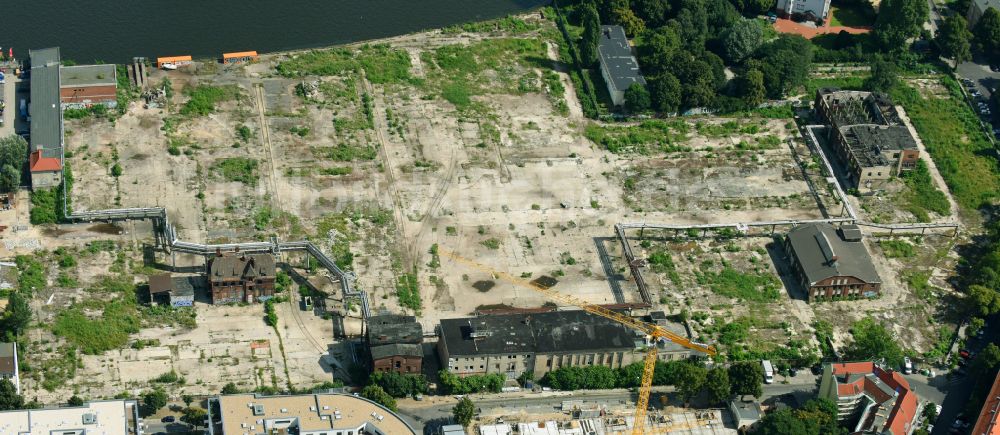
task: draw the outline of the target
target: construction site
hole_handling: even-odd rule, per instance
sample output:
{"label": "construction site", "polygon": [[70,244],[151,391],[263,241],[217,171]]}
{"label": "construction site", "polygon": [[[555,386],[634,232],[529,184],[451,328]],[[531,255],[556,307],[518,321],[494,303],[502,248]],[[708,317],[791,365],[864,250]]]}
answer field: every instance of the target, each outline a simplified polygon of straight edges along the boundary
{"label": "construction site", "polygon": [[[133,100],[116,115],[65,119],[65,167],[73,172],[64,210],[68,225],[29,225],[25,207],[0,215],[24,229],[5,237],[5,257],[20,254],[37,259],[49,288],[34,301],[41,322],[30,330],[33,373],[25,379],[40,401],[54,401],[74,393],[97,397],[160,385],[177,394],[210,394],[231,382],[246,390],[303,388],[339,379],[350,382],[352,367],[367,365],[361,343],[369,316],[411,314],[423,330],[423,372],[436,377],[435,330],[442,320],[485,314],[512,314],[581,308],[660,340],[733,359],[751,358],[749,350],[801,364],[820,352],[816,322],[831,322],[834,346],[844,344],[852,322],[869,315],[891,324],[914,352],[926,352],[938,339],[927,299],[942,291],[956,222],[944,220],[919,224],[872,221],[837,179],[840,164],[802,116],[726,118],[702,116],[680,120],[607,123],[585,119],[560,54],[560,37],[551,21],[532,15],[520,31],[430,32],[325,50],[235,57],[234,63],[165,58],[157,68],[130,74]],[[879,295],[811,303],[783,241],[790,229],[810,224],[856,225],[879,278]],[[142,305],[141,292],[121,293],[119,284],[143,287],[152,275],[204,276],[213,257],[273,256],[277,271],[268,278],[291,280],[264,297],[258,291],[231,298],[239,304],[214,305],[206,287],[194,289],[194,307],[168,311]],[[694,433],[734,433],[719,415],[664,410],[648,420],[667,429],[681,421]],[[66,332],[70,326],[109,318],[109,312],[128,319],[105,327],[124,332],[122,340],[87,348],[93,340]],[[628,430],[636,416],[581,421],[575,433]],[[681,321],[680,333],[634,319],[658,311]],[[902,240],[915,252],[904,259],[890,254],[882,240]],[[720,344],[723,329],[732,323],[754,332]],[[631,134],[657,132],[629,150],[613,146]],[[263,322],[261,301],[274,306],[275,325]],[[524,415],[525,422],[550,420]]]}

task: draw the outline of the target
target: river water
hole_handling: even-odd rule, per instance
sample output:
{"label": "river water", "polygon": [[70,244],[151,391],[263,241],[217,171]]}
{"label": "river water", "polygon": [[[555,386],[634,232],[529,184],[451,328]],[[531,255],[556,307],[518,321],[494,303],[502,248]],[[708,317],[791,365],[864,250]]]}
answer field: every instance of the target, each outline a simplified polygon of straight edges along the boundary
{"label": "river water", "polygon": [[220,57],[223,52],[254,50],[262,53],[324,46],[385,37],[517,13],[546,4],[548,0],[13,0],[0,3],[0,46],[5,54],[13,46],[16,57],[25,59],[28,49],[61,46],[62,58],[87,63],[97,60],[118,63],[130,61],[133,56],[191,55],[197,58]]}

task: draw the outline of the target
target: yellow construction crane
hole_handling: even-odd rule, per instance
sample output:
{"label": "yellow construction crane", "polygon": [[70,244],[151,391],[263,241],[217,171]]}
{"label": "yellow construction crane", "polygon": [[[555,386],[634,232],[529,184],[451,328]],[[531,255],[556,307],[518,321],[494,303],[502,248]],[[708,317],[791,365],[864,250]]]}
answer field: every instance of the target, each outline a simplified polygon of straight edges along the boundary
{"label": "yellow construction crane", "polygon": [[537,281],[529,281],[504,272],[498,271],[449,251],[440,248],[439,253],[471,267],[513,284],[540,292],[555,301],[580,308],[588,312],[620,323],[628,327],[645,333],[652,343],[648,350],[644,359],[644,369],[636,407],[635,418],[632,435],[642,435],[645,430],[645,420],[657,356],[657,343],[662,340],[668,340],[689,349],[697,350],[713,357],[716,353],[714,347],[694,342],[682,336],[657,325],[641,321],[632,317],[566,294],[560,293]]}

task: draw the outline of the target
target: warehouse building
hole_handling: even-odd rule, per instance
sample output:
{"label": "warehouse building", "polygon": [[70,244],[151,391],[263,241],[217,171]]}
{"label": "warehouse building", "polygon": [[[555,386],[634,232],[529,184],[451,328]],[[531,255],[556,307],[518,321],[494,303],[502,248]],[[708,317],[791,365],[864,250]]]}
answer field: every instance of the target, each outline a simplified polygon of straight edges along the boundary
{"label": "warehouse building", "polygon": [[[501,373],[513,379],[526,371],[531,371],[539,378],[551,370],[571,366],[601,365],[616,368],[642,361],[645,355],[643,351],[648,345],[644,334],[630,329],[614,321],[582,311],[555,311],[546,313],[495,315],[441,320],[439,330],[438,353],[442,366],[458,376]],[[657,343],[660,358],[664,360],[686,359],[698,353],[671,342]],[[684,328],[674,324],[670,329],[687,337]]]}
{"label": "warehouse building", "polygon": [[846,164],[851,180],[860,191],[869,191],[875,189],[883,182],[915,167],[920,158],[919,148],[916,139],[901,119],[894,105],[887,96],[876,93],[857,91],[844,91],[831,88],[817,90],[815,105],[816,114],[829,126],[828,142],[842,162]]}
{"label": "warehouse building", "polygon": [[103,64],[102,65],[64,66],[60,68],[60,100],[63,108],[81,108],[99,104],[112,108],[117,106],[117,72],[114,64]]}
{"label": "warehouse building", "polygon": [[406,374],[420,374],[422,367],[423,353],[422,349],[423,335],[423,329],[414,316],[385,314],[367,318],[367,339],[371,361],[372,370],[376,372],[385,372],[390,371]]}
{"label": "warehouse building", "polygon": [[63,122],[60,95],[60,52],[58,47],[49,48],[29,51],[31,65],[30,86],[30,102],[28,109],[30,120],[30,150],[29,167],[33,189],[57,187],[62,181],[62,162],[64,142]]}
{"label": "warehouse building", "polygon": [[881,281],[863,242],[860,229],[855,225],[844,225],[839,228],[827,223],[812,223],[794,227],[788,234],[785,240],[785,248],[789,255],[792,268],[800,278],[802,286],[806,289],[809,302],[824,299],[858,297],[873,297],[879,294],[881,287]]}

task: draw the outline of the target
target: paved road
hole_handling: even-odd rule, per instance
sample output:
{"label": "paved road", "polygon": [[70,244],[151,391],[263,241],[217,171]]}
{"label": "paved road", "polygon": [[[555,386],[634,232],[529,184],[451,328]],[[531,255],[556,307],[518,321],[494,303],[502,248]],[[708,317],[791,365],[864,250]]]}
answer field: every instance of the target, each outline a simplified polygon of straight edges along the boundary
{"label": "paved road", "polygon": [[[965,376],[949,380],[946,376],[940,376],[934,380],[940,380],[941,385],[937,387],[948,394],[942,403],[943,408],[932,435],[943,435],[947,433],[958,414],[963,411],[975,386],[980,382],[990,382],[975,379]],[[974,351],[978,351],[991,341],[995,343],[1000,342],[1000,317],[994,315],[989,321],[990,325],[984,335],[988,339],[978,340],[969,340],[969,348]]]}
{"label": "paved road", "polygon": [[991,90],[1000,86],[1000,73],[992,72],[987,65],[980,64],[973,62],[964,62],[958,66],[957,72],[960,76],[974,81],[981,93],[988,98],[991,94]]}

